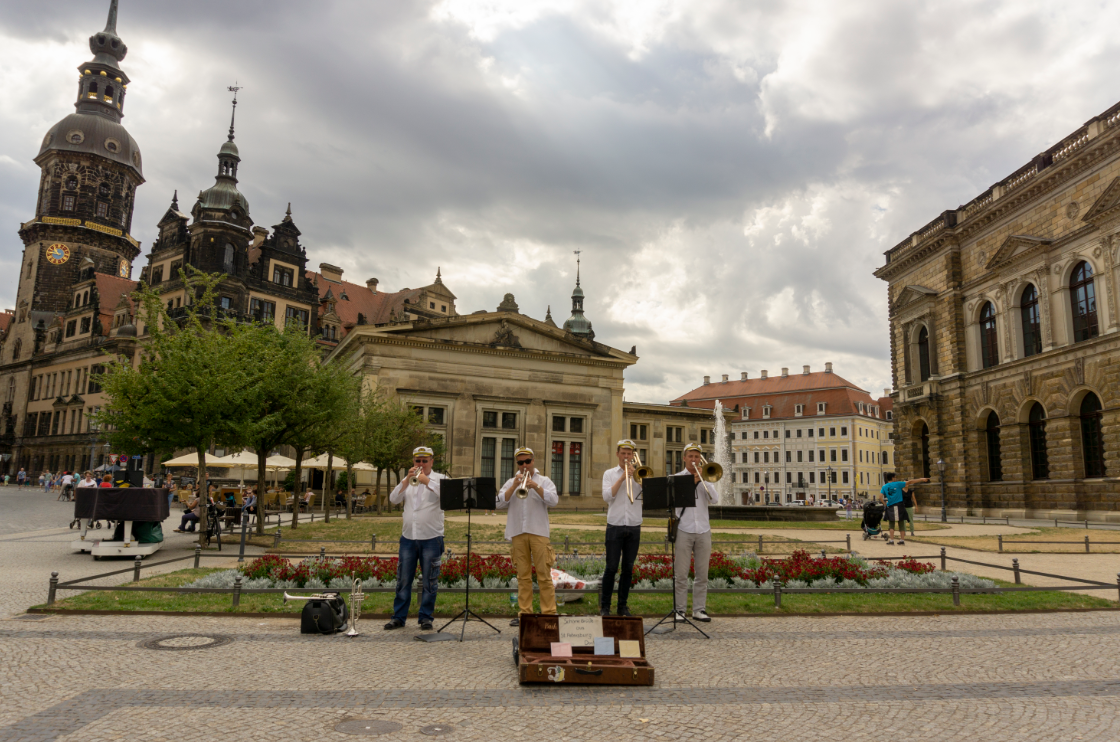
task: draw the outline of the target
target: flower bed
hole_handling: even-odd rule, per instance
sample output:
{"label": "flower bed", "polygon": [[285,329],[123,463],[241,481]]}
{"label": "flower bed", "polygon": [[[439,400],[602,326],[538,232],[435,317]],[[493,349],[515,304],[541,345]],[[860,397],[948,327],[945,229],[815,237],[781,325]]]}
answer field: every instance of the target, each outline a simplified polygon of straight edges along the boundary
{"label": "flower bed", "polygon": [[[711,554],[708,573],[710,586],[715,589],[771,588],[776,581],[789,588],[808,587],[866,588],[871,587],[948,587],[953,576],[959,577],[961,587],[972,588],[996,587],[994,582],[963,573],[936,572],[934,565],[910,559],[891,564],[883,561],[872,563],[855,556],[815,557],[804,551],[796,551],[787,559],[761,559],[756,556],[731,557],[719,552]],[[349,589],[354,578],[360,579],[365,589],[395,586],[398,559],[373,557],[309,558],[294,564],[276,555],[266,555],[238,569],[214,573],[193,583],[194,587],[232,587],[236,576],[242,575],[244,589],[279,588],[318,588]],[[484,557],[472,554],[469,567],[465,556],[445,560],[441,566],[440,585],[446,587],[465,587],[469,578],[471,587],[516,588],[516,573],[511,559],[503,554]],[[669,588],[672,581],[672,558],[667,555],[640,555],[634,567],[632,584],[638,589]],[[601,579],[605,570],[604,559],[561,557],[555,567],[593,585]],[[691,564],[689,578],[695,576]]]}

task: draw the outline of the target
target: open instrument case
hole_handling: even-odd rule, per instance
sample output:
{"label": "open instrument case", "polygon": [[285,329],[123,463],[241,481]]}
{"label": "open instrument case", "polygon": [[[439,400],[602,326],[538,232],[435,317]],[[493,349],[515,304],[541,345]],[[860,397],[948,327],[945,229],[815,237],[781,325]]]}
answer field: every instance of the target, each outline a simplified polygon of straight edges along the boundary
{"label": "open instrument case", "polygon": [[[654,668],[646,658],[642,617],[602,617],[603,636],[615,638],[614,655],[595,655],[593,647],[572,647],[573,657],[552,657],[551,644],[559,641],[559,617],[555,615],[525,614],[520,617],[519,638],[514,640],[514,659],[518,665],[519,683],[631,685],[654,685]],[[637,658],[620,658],[619,640],[638,641],[641,656]]]}

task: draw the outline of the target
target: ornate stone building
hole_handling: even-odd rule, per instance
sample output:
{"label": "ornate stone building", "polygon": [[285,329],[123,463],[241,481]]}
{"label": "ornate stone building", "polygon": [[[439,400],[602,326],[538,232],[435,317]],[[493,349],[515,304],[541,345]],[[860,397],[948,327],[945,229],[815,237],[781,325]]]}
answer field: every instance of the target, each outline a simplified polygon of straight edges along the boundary
{"label": "ornate stone building", "polygon": [[1120,520],[1120,313],[1116,310],[1120,221],[1120,108],[1120,104],[1096,117],[967,204],[945,212],[886,253],[886,263],[875,275],[888,282],[898,467],[899,476],[938,476],[938,460],[943,461],[948,502],[953,512]]}

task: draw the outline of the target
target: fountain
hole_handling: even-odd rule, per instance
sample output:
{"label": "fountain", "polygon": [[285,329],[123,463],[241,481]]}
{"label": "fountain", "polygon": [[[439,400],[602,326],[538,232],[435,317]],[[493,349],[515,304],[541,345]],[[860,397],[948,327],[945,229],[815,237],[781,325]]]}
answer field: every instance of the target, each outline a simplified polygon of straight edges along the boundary
{"label": "fountain", "polygon": [[737,505],[731,484],[732,466],[733,462],[728,439],[722,403],[717,399],[714,406],[714,449],[713,458],[723,469],[723,477],[716,485],[719,495],[719,504],[725,506]]}

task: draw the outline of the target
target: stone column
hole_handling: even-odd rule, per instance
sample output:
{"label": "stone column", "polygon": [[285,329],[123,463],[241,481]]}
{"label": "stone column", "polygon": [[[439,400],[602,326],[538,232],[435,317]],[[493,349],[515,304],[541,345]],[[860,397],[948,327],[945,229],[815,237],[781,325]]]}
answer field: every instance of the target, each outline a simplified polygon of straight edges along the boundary
{"label": "stone column", "polygon": [[449,430],[451,438],[447,446],[451,457],[451,476],[456,477],[468,477],[475,476],[475,460],[478,447],[481,443],[477,440],[478,420],[473,395],[468,392],[462,392],[454,403],[454,409]]}

